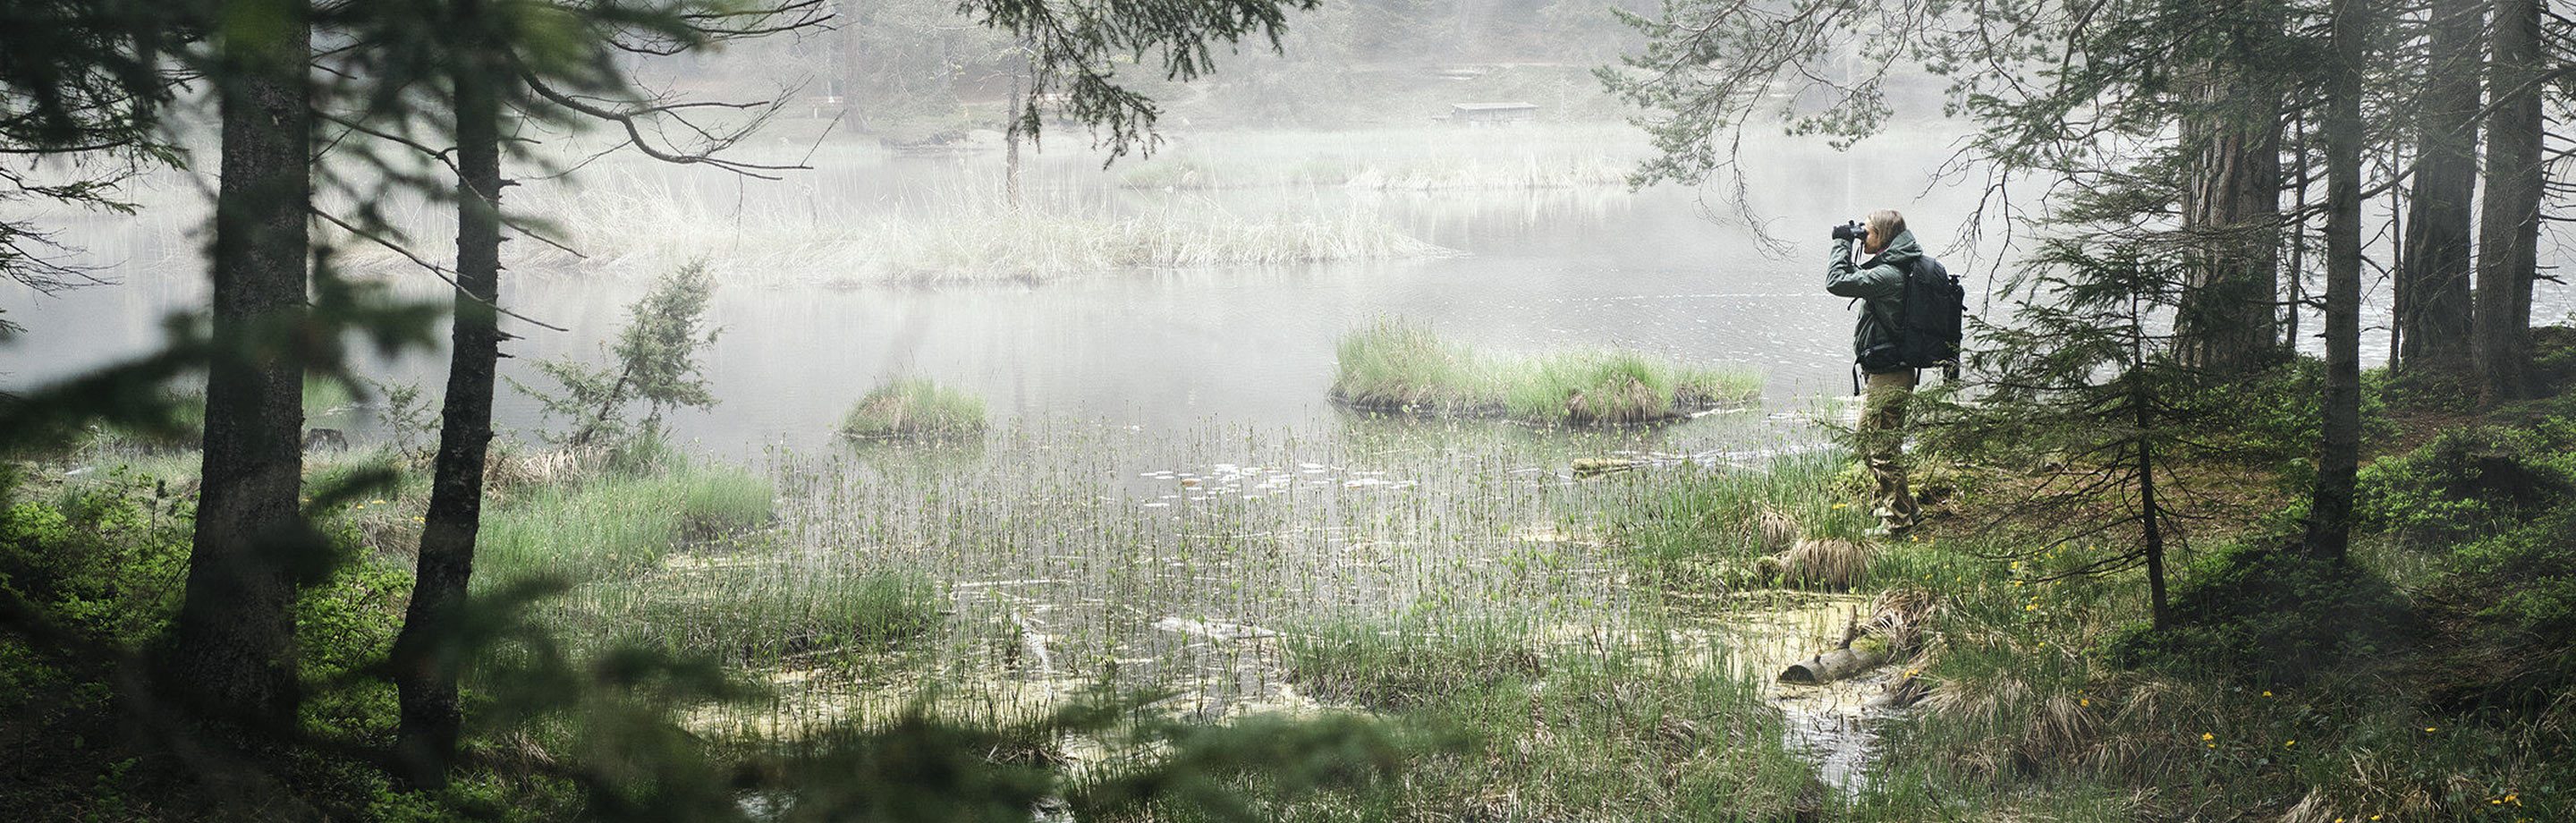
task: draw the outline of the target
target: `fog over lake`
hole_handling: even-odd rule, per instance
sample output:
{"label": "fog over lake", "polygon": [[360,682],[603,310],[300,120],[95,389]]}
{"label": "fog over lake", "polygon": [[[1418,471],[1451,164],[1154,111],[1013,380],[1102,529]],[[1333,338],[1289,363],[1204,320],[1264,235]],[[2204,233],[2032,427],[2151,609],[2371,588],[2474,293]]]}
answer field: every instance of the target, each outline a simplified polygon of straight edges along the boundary
{"label": "fog over lake", "polygon": [[[1780,245],[1764,246],[1723,187],[1630,189],[1611,179],[1643,150],[1635,135],[1616,125],[1408,129],[1359,134],[1179,132],[1157,157],[1107,167],[1073,135],[1057,135],[1023,184],[1030,201],[1097,219],[1200,225],[1338,222],[1437,246],[1435,252],[1359,260],[1107,268],[981,278],[842,275],[871,265],[870,237],[996,210],[1003,160],[999,150],[921,156],[835,143],[772,149],[815,166],[773,182],[638,160],[594,164],[574,185],[542,180],[527,187],[541,219],[563,209],[600,211],[573,257],[519,238],[503,304],[566,333],[513,321],[503,374],[534,385],[534,361],[564,355],[594,357],[653,276],[691,255],[707,257],[719,274],[710,318],[724,330],[704,360],[719,407],[673,418],[678,438],[720,455],[820,448],[854,399],[888,376],[923,376],[984,396],[997,417],[1052,417],[1173,431],[1207,423],[1328,430],[1339,414],[1327,399],[1337,337],[1380,316],[1428,322],[1441,335],[1507,353],[1614,345],[1692,363],[1749,365],[1767,373],[1766,397],[1775,407],[1849,393],[1849,308],[1820,290],[1825,226],[1876,207],[1895,207],[1978,296],[2008,261],[1981,173],[1934,178],[1951,149],[1922,124],[1840,154],[1813,142],[1765,135],[1746,148],[1748,200]],[[112,282],[46,298],[15,284],[0,286],[0,306],[29,330],[4,356],[0,386],[32,386],[157,344],[163,314],[202,302],[201,226],[162,209],[139,217],[83,217],[63,234]],[[363,272],[428,301],[442,299],[442,284],[404,262],[358,248]],[[438,387],[445,352],[424,350],[379,367],[382,378]],[[498,422],[524,431],[540,425],[532,399],[504,390]],[[2557,318],[2576,306],[2567,287],[2541,282],[2534,317]],[[420,207],[421,250],[439,260],[453,251],[436,232],[437,210]],[[1452,152],[1469,158],[1434,180],[1387,180]],[[1991,224],[1978,246],[1960,242],[1960,224],[1985,203]],[[1524,184],[1514,164],[1586,175]],[[2365,326],[2385,328],[2384,283],[2366,301]],[[879,235],[819,237],[836,224],[887,224]],[[164,174],[157,197],[185,200],[193,183]],[[2365,334],[2365,358],[2384,358],[2386,334]],[[1296,174],[1203,185],[1229,168],[1239,175]],[[2019,186],[2017,208],[2034,209],[2035,187]],[[1230,144],[1255,144],[1252,156],[1228,156]],[[1991,296],[1970,309],[2002,314]],[[801,237],[826,250],[798,256]]]}

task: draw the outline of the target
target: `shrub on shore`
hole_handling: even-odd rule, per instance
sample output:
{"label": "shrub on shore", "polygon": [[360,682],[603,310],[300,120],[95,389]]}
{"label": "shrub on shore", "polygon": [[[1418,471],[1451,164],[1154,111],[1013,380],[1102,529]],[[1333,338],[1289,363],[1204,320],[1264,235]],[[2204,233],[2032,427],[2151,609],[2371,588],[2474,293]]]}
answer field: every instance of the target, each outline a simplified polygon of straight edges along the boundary
{"label": "shrub on shore", "polygon": [[1436,415],[1502,416],[1530,422],[1583,425],[1655,422],[1684,417],[1696,411],[1750,401],[1759,395],[1761,377],[1748,369],[1730,367],[1706,368],[1656,361],[1636,352],[1614,349],[1565,351],[1524,358],[1488,357],[1464,345],[1439,338],[1424,325],[1397,319],[1382,319],[1341,338],[1332,399],[1358,408]]}

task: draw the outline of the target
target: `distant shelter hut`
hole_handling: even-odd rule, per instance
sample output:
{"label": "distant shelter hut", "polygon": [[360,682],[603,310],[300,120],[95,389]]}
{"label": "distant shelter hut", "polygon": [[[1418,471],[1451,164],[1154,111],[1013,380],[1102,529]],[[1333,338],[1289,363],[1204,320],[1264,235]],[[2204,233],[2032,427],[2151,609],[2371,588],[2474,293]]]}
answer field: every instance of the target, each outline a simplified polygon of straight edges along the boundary
{"label": "distant shelter hut", "polygon": [[1446,120],[1453,124],[1475,127],[1530,122],[1535,121],[1538,110],[1537,105],[1524,102],[1490,102],[1486,103],[1453,103]]}

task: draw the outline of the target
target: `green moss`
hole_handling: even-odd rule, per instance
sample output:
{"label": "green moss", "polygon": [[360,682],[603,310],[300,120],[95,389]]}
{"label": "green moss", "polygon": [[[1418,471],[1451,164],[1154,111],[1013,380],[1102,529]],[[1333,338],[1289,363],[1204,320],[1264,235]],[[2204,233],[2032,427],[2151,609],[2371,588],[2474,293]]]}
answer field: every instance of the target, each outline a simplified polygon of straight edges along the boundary
{"label": "green moss", "polygon": [[2140,626],[2113,637],[2107,645],[2113,660],[2125,666],[2218,675],[2260,684],[2297,685],[2334,670],[2408,650],[2421,642],[2427,630],[2407,599],[2385,580],[2350,563],[2321,559],[2266,545],[2250,545],[2221,550],[2193,566],[2171,596],[2172,625],[2163,630]]}
{"label": "green moss", "polygon": [[2544,430],[2498,427],[2446,430],[2412,453],[2377,460],[2362,469],[2357,480],[2356,518],[2363,529],[2398,532],[2417,540],[2444,542],[2471,539],[2563,505],[2576,491],[2576,440],[2552,437]]}

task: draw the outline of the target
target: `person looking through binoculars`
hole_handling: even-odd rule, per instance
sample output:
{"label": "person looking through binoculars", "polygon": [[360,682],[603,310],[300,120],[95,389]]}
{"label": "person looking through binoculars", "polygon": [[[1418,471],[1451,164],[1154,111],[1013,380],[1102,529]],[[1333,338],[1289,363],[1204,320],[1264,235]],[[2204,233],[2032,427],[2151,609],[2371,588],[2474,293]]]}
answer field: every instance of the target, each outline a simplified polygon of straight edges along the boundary
{"label": "person looking through binoculars", "polygon": [[[1874,511],[1886,536],[1901,536],[1915,525],[1920,511],[1910,491],[1902,457],[1906,408],[1920,375],[1900,350],[1907,278],[1918,270],[1946,280],[1947,271],[1925,254],[1900,213],[1890,209],[1870,212],[1865,221],[1833,227],[1834,253],[1829,265],[1826,289],[1832,295],[1856,299],[1861,309],[1852,340],[1858,369],[1866,376],[1866,390],[1855,433],[1861,456],[1875,481]],[[1863,257],[1855,261],[1853,241],[1860,240]]]}

